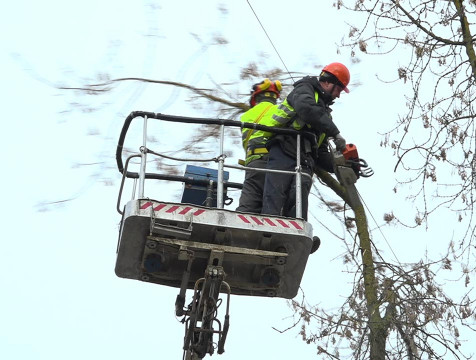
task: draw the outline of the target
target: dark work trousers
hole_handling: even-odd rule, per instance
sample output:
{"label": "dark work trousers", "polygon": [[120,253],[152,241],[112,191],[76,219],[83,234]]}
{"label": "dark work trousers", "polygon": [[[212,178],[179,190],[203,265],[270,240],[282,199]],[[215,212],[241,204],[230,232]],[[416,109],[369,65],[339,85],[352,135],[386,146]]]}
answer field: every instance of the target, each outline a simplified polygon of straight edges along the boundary
{"label": "dark work trousers", "polygon": [[[260,214],[262,210],[262,203],[264,183],[266,173],[255,171],[248,169],[245,173],[245,179],[243,183],[243,187],[239,201],[239,205],[236,211],[248,212]],[[247,166],[254,168],[266,169],[268,157],[268,155],[263,155],[261,158],[251,161]]]}
{"label": "dark work trousers", "polygon": [[[275,173],[266,173],[263,195],[263,205],[262,214],[273,215],[281,215],[291,217],[296,217],[295,204],[296,199],[295,180],[295,175]],[[274,143],[269,150],[268,169],[279,170],[295,171],[296,165],[296,159],[286,154],[282,149],[279,143]],[[304,219],[307,220],[308,202],[308,195],[313,181],[306,176],[301,176],[302,194],[302,214]],[[302,165],[302,171],[312,175],[312,168],[308,166]]]}

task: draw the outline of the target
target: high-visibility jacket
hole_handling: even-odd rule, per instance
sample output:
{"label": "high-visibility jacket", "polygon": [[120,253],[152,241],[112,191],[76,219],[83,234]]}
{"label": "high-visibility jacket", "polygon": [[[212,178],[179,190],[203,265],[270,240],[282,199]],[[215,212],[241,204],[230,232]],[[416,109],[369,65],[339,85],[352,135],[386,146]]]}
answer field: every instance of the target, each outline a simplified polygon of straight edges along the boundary
{"label": "high-visibility jacket", "polygon": [[[297,115],[293,107],[288,102],[286,98],[283,103],[278,106],[267,102],[262,102],[246,112],[242,115],[241,120],[243,122],[251,122],[272,127],[286,127],[290,125],[296,130],[299,130],[306,124],[295,115]],[[266,143],[273,134],[273,133],[260,130],[256,130],[245,128],[242,131],[242,141],[243,147],[246,151],[254,149],[264,148]],[[317,104],[319,94],[315,91],[315,99]]]}
{"label": "high-visibility jacket", "polygon": [[[311,128],[311,126],[303,121],[297,114],[294,108],[291,106],[286,98],[275,110],[271,117],[271,119],[265,118],[263,122],[268,122],[268,124],[260,123],[263,125],[281,127],[291,127],[296,130],[300,130],[304,127]],[[326,133],[320,133],[318,141],[317,146],[320,146],[326,137]],[[314,94],[316,103],[317,104],[319,98],[319,94],[316,90]]]}
{"label": "high-visibility jacket", "polygon": [[294,89],[288,95],[286,99],[287,103],[292,107],[288,110],[294,113],[294,108],[297,115],[296,119],[297,123],[292,126],[298,129],[304,128],[304,124],[307,124],[312,131],[316,134],[326,133],[329,137],[334,137],[340,132],[332,119],[330,106],[334,100],[330,94],[326,93],[318,81],[317,77],[306,76],[294,84]]}
{"label": "high-visibility jacket", "polygon": [[[253,117],[251,121],[257,121],[260,125],[264,125],[274,127],[289,127],[298,130],[308,131],[318,137],[315,142],[311,142],[306,138],[302,137],[301,146],[304,153],[308,153],[314,149],[325,145],[325,140],[326,136],[334,136],[340,132],[332,120],[331,111],[329,107],[333,99],[324,93],[316,77],[307,76],[293,84],[294,88],[280,106],[271,106],[267,111],[261,112]],[[295,156],[295,137],[280,135],[276,136],[268,132],[250,130],[252,131],[243,136],[244,146],[248,156],[261,152],[267,152],[264,148],[269,141],[282,141],[288,155]],[[298,114],[295,107],[302,113]],[[245,140],[249,136],[248,141]]]}
{"label": "high-visibility jacket", "polygon": [[[334,137],[340,132],[332,119],[330,106],[334,100],[330,94],[326,93],[319,82],[318,78],[314,76],[307,76],[295,82],[293,90],[287,96],[285,100],[278,108],[274,116],[273,120],[282,124],[303,132],[307,132],[317,137],[313,140],[306,136],[301,136],[301,156],[301,162],[309,153],[314,160],[322,156],[324,158],[328,156],[323,153],[329,151],[327,144],[327,137]],[[294,136],[277,134],[270,139],[267,144],[268,148],[278,141],[283,151],[291,157],[296,157],[296,137]],[[305,158],[304,162],[309,162]]]}
{"label": "high-visibility jacket", "polygon": [[[251,161],[261,157],[268,152],[265,146],[272,133],[260,130],[256,130],[247,128],[243,128],[242,133],[242,144],[246,154],[246,159],[245,163],[246,165]],[[243,122],[254,123],[264,125],[263,120],[267,115],[273,113],[277,105],[267,101],[263,101],[253,107],[243,114],[240,120]]]}

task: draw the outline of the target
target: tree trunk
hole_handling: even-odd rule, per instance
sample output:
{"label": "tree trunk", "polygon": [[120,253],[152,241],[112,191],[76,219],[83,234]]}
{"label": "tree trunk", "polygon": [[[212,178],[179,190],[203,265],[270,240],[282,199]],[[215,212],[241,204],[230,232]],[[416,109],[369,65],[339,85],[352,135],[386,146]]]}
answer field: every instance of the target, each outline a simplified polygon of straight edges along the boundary
{"label": "tree trunk", "polygon": [[460,19],[464,45],[465,46],[469,61],[471,65],[473,78],[476,82],[476,56],[473,44],[472,36],[470,30],[468,21],[464,9],[463,0],[453,0],[454,3],[457,10],[458,15]]}
{"label": "tree trunk", "polygon": [[[355,215],[357,232],[360,242],[360,249],[363,267],[364,292],[367,305],[369,334],[370,356],[370,360],[385,360],[386,353],[385,349],[389,323],[387,319],[383,319],[379,311],[380,302],[378,298],[378,286],[375,274],[375,267],[372,252],[372,246],[368,228],[368,224],[367,219],[363,205],[360,200],[356,202],[354,199],[352,206]],[[335,180],[329,173],[322,171],[318,171],[317,174],[333,191],[349,204],[350,202],[347,189]],[[354,187],[351,191],[356,191]]]}
{"label": "tree trunk", "polygon": [[377,286],[377,281],[375,275],[375,269],[371,245],[372,246],[368,229],[367,219],[364,208],[359,200],[359,204],[352,207],[355,215],[357,230],[360,242],[360,248],[363,267],[364,288],[368,311],[370,335],[369,337],[370,343],[370,360],[385,360],[386,353],[385,349],[387,334],[387,326],[381,316],[379,309],[380,303],[378,299]]}

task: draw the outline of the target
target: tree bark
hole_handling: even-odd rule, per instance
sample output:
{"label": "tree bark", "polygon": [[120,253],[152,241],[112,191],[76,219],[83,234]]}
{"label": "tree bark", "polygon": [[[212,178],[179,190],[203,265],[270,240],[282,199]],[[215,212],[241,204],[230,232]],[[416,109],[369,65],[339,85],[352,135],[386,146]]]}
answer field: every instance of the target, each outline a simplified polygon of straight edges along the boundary
{"label": "tree bark", "polygon": [[473,44],[472,34],[471,34],[468,21],[465,12],[463,2],[465,0],[453,0],[454,3],[457,10],[458,15],[460,19],[464,45],[465,47],[472,70],[473,79],[476,81],[476,57],[475,50]]}
{"label": "tree bark", "polygon": [[[351,206],[354,213],[359,240],[361,257],[363,266],[364,292],[367,305],[369,334],[370,356],[370,360],[385,360],[386,352],[385,348],[388,330],[390,323],[382,318],[379,310],[380,302],[378,298],[378,285],[375,273],[375,265],[373,260],[372,245],[368,229],[368,223],[364,207],[360,200],[356,204],[354,200]],[[347,189],[332,177],[329,173],[320,170],[315,173],[324,182],[338,195],[347,203],[350,204],[350,200]]]}
{"label": "tree bark", "polygon": [[363,267],[364,289],[368,312],[370,334],[369,338],[370,342],[370,360],[385,360],[386,353],[385,349],[387,334],[387,326],[381,316],[379,311],[380,301],[378,300],[377,283],[373,258],[371,239],[368,230],[368,225],[364,207],[359,200],[359,204],[353,206],[353,210],[355,215],[357,230],[360,242],[360,248]]}

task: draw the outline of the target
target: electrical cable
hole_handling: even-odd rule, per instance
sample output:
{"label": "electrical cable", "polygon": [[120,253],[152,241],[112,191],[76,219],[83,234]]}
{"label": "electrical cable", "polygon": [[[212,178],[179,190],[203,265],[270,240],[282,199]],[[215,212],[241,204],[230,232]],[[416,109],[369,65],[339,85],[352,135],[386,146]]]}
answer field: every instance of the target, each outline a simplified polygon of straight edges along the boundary
{"label": "electrical cable", "polygon": [[393,250],[387,239],[384,234],[377,222],[375,218],[367,205],[357,189],[356,190],[358,195],[361,201],[367,210],[371,217],[375,223],[379,231],[387,244],[396,260],[400,266],[402,265],[397,256]]}
{"label": "electrical cable", "polygon": [[264,32],[271,44],[277,54],[283,65],[286,70],[290,76],[294,83],[294,81],[295,81],[293,77],[287,67],[284,61],[280,55],[278,51],[270,37],[267,32],[253,8],[249,1],[250,0],[247,0],[247,2]]}
{"label": "electrical cable", "polygon": [[[275,51],[292,80],[294,81],[294,78],[292,76],[285,63],[267,32],[251,4],[249,0],[247,0],[247,2],[252,11],[256,18]],[[391,251],[397,262],[401,265],[401,264],[397,256],[390,245],[384,234],[373,215],[369,208],[358,191],[357,189],[356,189],[359,196],[362,202],[372,218],[375,223],[381,234]]]}

